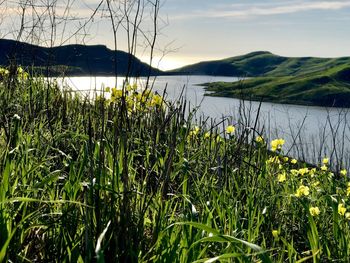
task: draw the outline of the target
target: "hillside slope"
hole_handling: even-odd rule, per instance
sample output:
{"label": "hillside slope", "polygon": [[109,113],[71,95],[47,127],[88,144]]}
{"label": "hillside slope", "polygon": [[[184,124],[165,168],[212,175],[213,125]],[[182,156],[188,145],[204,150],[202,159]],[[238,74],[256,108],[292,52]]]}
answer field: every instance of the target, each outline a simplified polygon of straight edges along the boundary
{"label": "hillside slope", "polygon": [[33,66],[40,69],[43,73],[47,73],[46,70],[47,66],[52,66],[50,74],[59,74],[58,69],[65,69],[65,75],[115,75],[115,71],[120,76],[124,76],[128,72],[133,76],[147,76],[148,74],[155,75],[161,74],[160,70],[153,68],[142,62],[134,56],[122,51],[113,51],[102,45],[94,45],[90,46],[84,45],[68,45],[49,48],[32,45],[27,43],[4,39],[0,39],[0,65],[6,65],[15,60],[17,64],[24,66]]}
{"label": "hillside slope", "polygon": [[244,80],[232,83],[214,83],[206,84],[206,89],[209,93],[205,95],[241,98],[262,101],[281,103],[324,106],[345,107],[350,107],[350,66],[346,64],[334,67],[327,70],[294,76],[272,77],[258,77]]}
{"label": "hillside slope", "polygon": [[290,57],[286,57],[275,55],[269,52],[259,51],[240,56],[233,57],[221,60],[202,62],[180,68],[170,71],[172,73],[182,74],[201,75],[229,76],[246,77],[269,76],[294,76],[319,71],[325,70],[346,64],[350,66],[350,57],[334,58],[324,58],[302,57],[298,58]]}

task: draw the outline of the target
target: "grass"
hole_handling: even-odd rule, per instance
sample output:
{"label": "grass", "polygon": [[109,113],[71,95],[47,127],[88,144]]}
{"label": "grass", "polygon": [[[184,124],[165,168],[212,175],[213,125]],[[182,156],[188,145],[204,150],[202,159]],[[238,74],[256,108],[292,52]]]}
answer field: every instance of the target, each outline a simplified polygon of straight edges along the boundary
{"label": "grass", "polygon": [[[2,150],[0,156],[0,262],[137,262],[311,262],[347,261],[350,253],[349,204],[349,178],[338,171],[332,171],[326,161],[318,167],[311,167],[283,155],[283,140],[272,141],[273,151],[264,139],[254,140],[260,133],[244,126],[239,119],[234,121],[224,120],[217,124],[201,119],[196,122],[194,112],[188,112],[184,101],[171,103],[149,91],[141,91],[126,85],[122,91],[111,89],[107,97],[98,97],[92,101],[73,93],[68,89],[61,90],[56,86],[38,78],[31,78],[16,70],[11,72],[1,71],[0,98],[0,145]],[[319,214],[310,209],[318,207]]]}

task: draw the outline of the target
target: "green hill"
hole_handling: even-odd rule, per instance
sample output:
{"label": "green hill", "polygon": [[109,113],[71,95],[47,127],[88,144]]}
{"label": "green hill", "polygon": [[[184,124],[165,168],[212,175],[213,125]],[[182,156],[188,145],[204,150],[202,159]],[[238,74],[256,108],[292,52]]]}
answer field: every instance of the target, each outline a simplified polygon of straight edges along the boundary
{"label": "green hill", "polygon": [[243,77],[273,76],[277,77],[286,76],[292,76],[330,69],[338,66],[347,64],[350,65],[350,57],[332,58],[297,57],[284,57],[276,55],[266,51],[257,51],[241,56],[233,57],[221,60],[210,61],[202,62],[176,69],[169,72],[170,73],[200,75],[228,76]]}
{"label": "green hill", "polygon": [[240,56],[229,58],[222,60],[203,62],[181,68],[173,71],[175,73],[182,74],[248,77],[248,79],[233,83],[216,83],[206,84],[207,95],[214,96],[234,97],[255,100],[260,100],[279,103],[326,106],[350,107],[350,57],[332,58],[298,57],[286,57],[275,55],[269,52],[259,51]]}
{"label": "green hill", "polygon": [[345,65],[345,64],[350,66],[350,57],[334,58],[325,58],[303,57],[296,58],[292,57],[286,57],[275,55],[269,52],[263,51],[259,51],[240,56],[233,57],[221,60],[202,62],[176,69],[168,73],[203,75],[228,76],[246,77],[269,76],[286,76],[306,74],[313,72],[327,70],[338,66]]}
{"label": "green hill", "polygon": [[[350,66],[346,63],[345,65],[337,66],[324,70],[313,72],[309,69],[310,73],[301,72],[295,75],[283,76],[278,77],[272,76],[259,77],[247,79],[232,83],[212,83],[206,84],[206,90],[210,92],[206,95],[217,96],[232,97],[281,103],[325,106],[346,107],[350,107]],[[283,68],[276,68],[274,72],[282,72]],[[313,68],[317,68],[316,63]]]}

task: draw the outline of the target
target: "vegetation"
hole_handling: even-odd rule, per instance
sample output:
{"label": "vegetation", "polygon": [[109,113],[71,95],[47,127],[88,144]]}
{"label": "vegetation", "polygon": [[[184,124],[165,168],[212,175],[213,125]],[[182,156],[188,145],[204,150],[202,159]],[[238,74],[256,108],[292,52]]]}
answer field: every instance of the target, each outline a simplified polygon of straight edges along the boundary
{"label": "vegetation", "polygon": [[260,77],[248,79],[244,79],[238,82],[228,83],[212,83],[206,84],[206,90],[210,92],[205,95],[242,98],[280,103],[290,104],[294,104],[345,107],[350,107],[350,66],[346,65],[342,65],[323,71],[293,76],[277,77]]}
{"label": "vegetation", "polygon": [[269,52],[259,51],[240,56],[220,60],[203,62],[187,66],[172,71],[173,73],[182,74],[210,75],[219,76],[251,77],[259,77],[263,76],[276,77],[294,76],[303,75],[316,72],[320,72],[341,66],[350,66],[350,57],[332,58],[297,57],[286,57],[275,55]]}
{"label": "vegetation", "polygon": [[183,74],[196,74],[226,76],[232,76],[248,78],[238,82],[228,83],[221,82],[206,84],[208,93],[205,95],[241,98],[254,100],[271,102],[308,105],[329,106],[350,107],[350,57],[334,58],[316,58],[310,57],[290,58],[275,55],[269,52],[254,52],[246,55],[215,61],[203,62],[177,69],[172,73]]}
{"label": "vegetation", "polygon": [[2,150],[0,156],[0,262],[117,262],[212,262],[216,261],[251,262],[322,262],[335,261],[346,262],[350,254],[350,212],[350,185],[345,170],[332,173],[328,158],[322,159],[319,167],[311,167],[283,155],[284,139],[276,139],[269,143],[254,129],[245,127],[239,120],[216,124],[201,121],[194,126],[194,113],[186,114],[185,102],[170,103],[148,90],[138,90],[136,86],[125,85],[122,89],[106,88],[106,94],[93,100],[83,98],[67,89],[61,90],[53,83],[30,77],[21,69],[2,69],[0,89],[0,144]]}

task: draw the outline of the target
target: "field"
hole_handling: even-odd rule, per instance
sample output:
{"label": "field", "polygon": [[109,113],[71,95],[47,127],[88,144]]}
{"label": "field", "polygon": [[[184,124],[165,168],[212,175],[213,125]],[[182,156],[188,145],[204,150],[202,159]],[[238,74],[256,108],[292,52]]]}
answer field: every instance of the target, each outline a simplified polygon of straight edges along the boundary
{"label": "field", "polygon": [[246,127],[241,119],[216,122],[196,116],[195,111],[188,112],[185,101],[169,102],[161,96],[128,84],[121,89],[106,88],[106,97],[98,96],[92,100],[73,92],[68,88],[62,90],[53,82],[31,77],[21,69],[0,69],[0,156],[0,262],[242,262],[348,262],[350,255],[350,181],[345,170],[333,171],[327,156],[320,160],[318,166],[310,166],[283,154],[283,137],[268,142],[254,127]]}

